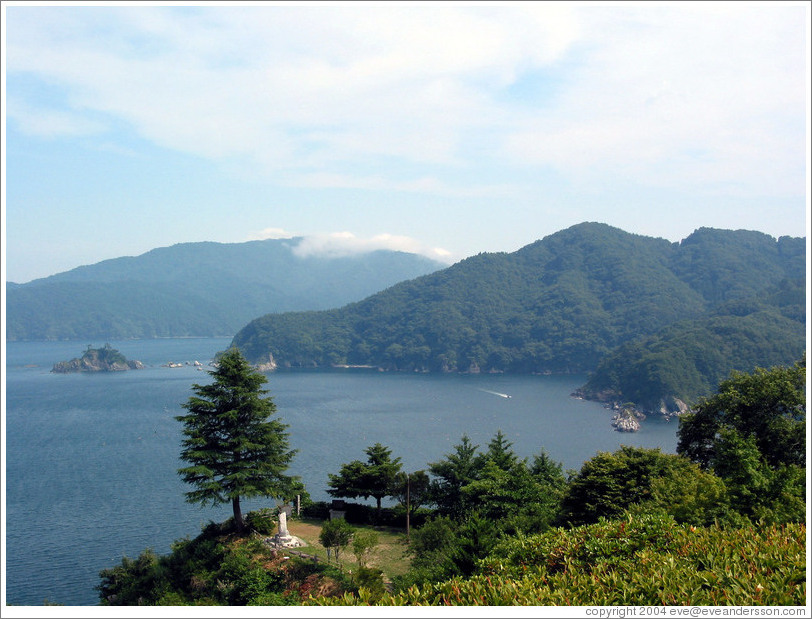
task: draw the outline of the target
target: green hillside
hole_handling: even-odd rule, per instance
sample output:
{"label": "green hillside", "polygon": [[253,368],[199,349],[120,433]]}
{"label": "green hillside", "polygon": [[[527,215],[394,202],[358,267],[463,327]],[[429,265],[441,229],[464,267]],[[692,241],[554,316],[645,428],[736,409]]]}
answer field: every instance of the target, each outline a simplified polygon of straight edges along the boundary
{"label": "green hillside", "polygon": [[[438,272],[401,283],[364,300],[332,311],[264,315],[239,330],[233,341],[253,361],[267,361],[270,355],[280,367],[323,367],[340,364],[373,365],[389,370],[514,372],[529,373],[593,372],[611,352],[630,366],[642,361],[633,355],[653,354],[644,338],[673,341],[697,339],[706,347],[709,332],[726,343],[713,347],[715,358],[689,366],[663,355],[655,368],[633,378],[646,393],[640,402],[694,397],[734,368],[748,370],[759,364],[793,363],[803,350],[805,313],[793,300],[783,312],[767,301],[758,311],[746,305],[768,294],[767,287],[804,275],[804,239],[775,239],[759,232],[700,229],[680,243],[630,234],[604,224],[586,223],[570,227],[512,253],[479,254]],[[611,387],[625,394],[626,389],[610,382],[589,391],[592,396]],[[650,383],[658,371],[669,374],[669,383]],[[755,332],[764,336],[744,341]],[[634,341],[634,347],[617,348]]]}
{"label": "green hillside", "polygon": [[803,280],[785,280],[779,288],[771,289],[760,297],[729,302],[709,314],[698,319],[676,323],[651,336],[638,338],[621,346],[603,359],[587,384],[579,391],[579,395],[598,400],[633,402],[639,407],[650,410],[677,410],[679,406],[674,397],[689,403],[711,392],[712,386],[727,378],[732,370],[746,372],[756,367],[769,367],[785,364],[791,359],[800,359],[804,352],[805,334],[805,292]]}
{"label": "green hillside", "polygon": [[338,307],[384,289],[394,283],[437,270],[444,265],[413,254],[385,251],[335,258],[298,256],[292,251],[299,239],[284,239],[231,244],[191,243],[156,249],[136,257],[122,257],[79,268],[25,284],[7,284],[7,339],[13,340],[112,339],[228,335],[233,334],[248,321],[263,313]]}

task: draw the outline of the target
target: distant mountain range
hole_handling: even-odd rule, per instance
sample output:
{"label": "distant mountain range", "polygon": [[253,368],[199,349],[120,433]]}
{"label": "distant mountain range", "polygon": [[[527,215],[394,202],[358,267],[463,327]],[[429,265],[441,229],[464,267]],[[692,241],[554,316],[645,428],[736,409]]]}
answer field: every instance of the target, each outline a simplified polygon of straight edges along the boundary
{"label": "distant mountain range", "polygon": [[756,366],[794,363],[805,351],[805,238],[774,238],[759,232],[701,228],[679,243],[631,234],[604,224],[583,223],[549,236],[513,253],[483,253],[436,272],[400,284],[344,307],[320,312],[271,314],[255,319],[237,333],[233,341],[252,361],[287,367],[322,367],[340,365],[374,365],[388,370],[466,372],[593,373],[581,393],[588,398],[631,402],[647,410],[675,410],[711,389],[732,370],[750,371]]}
{"label": "distant mountain range", "polygon": [[121,257],[78,268],[24,284],[7,283],[7,340],[104,340],[138,338],[232,335],[249,321],[265,313],[335,308],[366,297],[399,282],[438,270],[446,265],[415,254],[383,250],[343,257],[297,256],[293,250],[302,239],[294,238],[227,244],[207,242],[182,244],[155,249],[137,257]]}

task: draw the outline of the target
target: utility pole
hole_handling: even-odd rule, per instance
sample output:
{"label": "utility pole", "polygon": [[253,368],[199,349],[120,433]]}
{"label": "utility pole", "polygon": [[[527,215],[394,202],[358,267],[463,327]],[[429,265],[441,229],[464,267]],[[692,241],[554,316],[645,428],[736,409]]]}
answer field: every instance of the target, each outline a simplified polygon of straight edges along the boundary
{"label": "utility pole", "polygon": [[407,485],[406,518],[407,540],[407,544],[410,543],[410,474],[407,473]]}

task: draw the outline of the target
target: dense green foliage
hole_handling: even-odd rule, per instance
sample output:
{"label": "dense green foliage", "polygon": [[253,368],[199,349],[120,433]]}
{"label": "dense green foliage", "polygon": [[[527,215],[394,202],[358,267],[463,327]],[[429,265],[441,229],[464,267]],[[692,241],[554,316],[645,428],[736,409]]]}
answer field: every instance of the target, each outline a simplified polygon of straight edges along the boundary
{"label": "dense green foliage", "polygon": [[444,265],[419,256],[399,252],[381,251],[361,255],[337,257],[299,256],[292,250],[301,239],[277,239],[233,244],[207,243],[187,243],[153,250],[137,257],[124,257],[105,261],[23,284],[7,284],[7,339],[13,340],[117,339],[167,337],[232,335],[251,319],[269,312],[334,308],[362,298],[401,281],[435,271]]}
{"label": "dense green foliage", "polygon": [[635,341],[600,368],[604,374],[586,393],[590,398],[606,394],[647,407],[700,396],[733,369],[751,370],[757,365],[792,362],[803,352],[805,314],[802,285],[796,283],[805,276],[804,239],[777,239],[755,232],[700,229],[679,244],[630,234],[606,225],[589,223],[568,228],[511,254],[481,254],[429,275],[402,283],[359,302],[331,311],[264,315],[245,326],[232,340],[252,361],[266,360],[270,353],[281,367],[371,365],[391,370],[545,372],[592,372],[616,347]]}
{"label": "dense green foliage", "polygon": [[806,601],[806,578],[805,525],[753,526],[731,529],[713,527],[701,528],[678,524],[668,516],[642,516],[602,522],[569,529],[556,529],[544,534],[513,538],[498,545],[477,567],[477,573],[471,577],[428,583],[393,594],[371,597],[364,592],[331,599],[314,599],[311,603],[334,605],[443,605],[632,606],[717,606],[804,605]]}
{"label": "dense green foliage", "polygon": [[189,413],[175,418],[184,424],[181,458],[190,465],[177,470],[184,480],[195,488],[185,494],[188,502],[217,505],[231,501],[237,532],[243,532],[245,525],[240,508],[240,498],[262,496],[292,499],[301,483],[284,474],[296,452],[289,449],[287,426],[277,419],[271,419],[277,408],[262,386],[267,380],[264,375],[252,369],[237,348],[231,348],[220,357],[216,370],[210,372],[214,382],[206,385],[193,385],[194,395],[183,406]]}
{"label": "dense green foliage", "polygon": [[319,541],[327,551],[328,562],[329,561],[331,550],[335,558],[336,562],[340,562],[340,552],[349,545],[353,536],[353,528],[343,519],[340,518],[328,520],[323,526],[319,536]]}
{"label": "dense green foliage", "polygon": [[379,514],[381,509],[381,501],[384,497],[391,496],[397,492],[396,483],[401,467],[401,458],[391,459],[391,450],[378,443],[365,450],[367,461],[363,462],[358,460],[342,465],[340,472],[336,475],[330,473],[328,494],[335,497],[355,498],[360,497],[366,498],[371,497],[375,498]]}
{"label": "dense green foliage", "polygon": [[752,374],[736,373],[720,384],[716,394],[702,400],[688,415],[681,416],[677,451],[718,475],[728,485],[732,507],[747,517],[770,521],[801,520],[805,512],[806,422],[806,371],[804,358],[791,367],[758,368]]}
{"label": "dense green foliage", "polygon": [[720,431],[728,429],[744,438],[753,438],[759,453],[771,468],[787,465],[805,466],[806,448],[806,418],[805,409],[806,369],[804,359],[790,367],[758,368],[752,373],[735,373],[728,379],[719,384],[716,394],[701,401],[690,413],[680,418],[678,451],[705,467],[709,467],[721,459],[718,452]]}
{"label": "dense green foliage", "polygon": [[514,530],[544,530],[554,518],[561,495],[566,482],[560,463],[553,462],[543,450],[534,459],[532,463],[518,459],[502,432],[498,431],[483,454],[464,434],[460,443],[454,446],[454,451],[441,460],[430,464],[429,471],[433,477],[430,490],[430,499],[439,514],[454,519],[463,519],[473,514],[502,520],[501,526]]}
{"label": "dense green foliage", "polygon": [[681,456],[661,453],[659,449],[649,449],[624,446],[612,453],[599,453],[584,464],[579,472],[570,480],[561,503],[560,521],[569,525],[593,524],[602,518],[617,518],[633,506],[637,506],[639,511],[657,511],[671,514],[681,522],[692,524],[709,524],[726,517],[728,509],[724,484],[715,476],[702,472],[698,466]]}
{"label": "dense green foliage", "polygon": [[417,583],[431,582],[472,573],[478,560],[484,557],[496,543],[508,536],[546,531],[556,519],[566,482],[560,463],[553,462],[543,451],[530,462],[518,458],[500,430],[489,443],[486,451],[482,452],[464,435],[452,452],[430,466],[431,481],[427,502],[435,507],[435,517],[413,532],[409,552],[412,557],[412,568],[409,573],[395,580],[401,588]]}
{"label": "dense green foliage", "polygon": [[805,335],[805,289],[803,280],[783,280],[779,286],[769,288],[759,297],[742,298],[722,304],[707,316],[674,324],[653,335],[637,338],[621,346],[601,360],[595,372],[580,393],[587,397],[635,403],[639,407],[651,410],[678,408],[673,401],[674,396],[690,403],[711,392],[712,388],[734,371],[748,372],[759,366],[769,366],[788,363],[800,357],[804,349]]}
{"label": "dense green foliage", "polygon": [[159,556],[147,549],[135,560],[124,557],[119,565],[100,572],[101,583],[98,587],[102,604],[119,606],[166,605],[253,605],[276,606],[298,604],[307,598],[314,578],[328,577],[341,582],[344,578],[336,569],[306,561],[284,561],[257,538],[234,537],[228,521],[223,525],[209,524],[193,541],[187,538],[174,543],[170,554]]}

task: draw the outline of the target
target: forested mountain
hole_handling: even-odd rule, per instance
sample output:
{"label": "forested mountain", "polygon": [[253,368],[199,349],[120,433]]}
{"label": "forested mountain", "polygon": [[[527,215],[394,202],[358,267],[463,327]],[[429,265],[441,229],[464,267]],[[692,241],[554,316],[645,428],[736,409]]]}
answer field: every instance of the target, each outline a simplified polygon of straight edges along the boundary
{"label": "forested mountain", "polygon": [[802,357],[805,338],[805,297],[804,280],[782,280],[778,293],[767,293],[763,297],[727,303],[700,318],[676,323],[652,335],[640,337],[624,344],[602,359],[589,381],[578,393],[584,397],[606,401],[627,401],[649,410],[678,410],[680,406],[675,397],[688,403],[711,392],[713,386],[728,377],[731,371],[749,372],[756,367],[772,367]]}
{"label": "forested mountain", "polygon": [[[392,370],[427,371],[499,371],[533,373],[586,372],[613,367],[616,372],[594,384],[588,395],[608,394],[629,401],[633,392],[644,406],[656,406],[660,399],[693,398],[734,369],[750,370],[756,365],[795,362],[804,351],[805,315],[802,284],[805,271],[805,239],[784,237],[777,240],[759,232],[701,229],[679,243],[631,234],[604,224],[586,223],[570,227],[512,253],[479,254],[438,272],[403,283],[356,303],[331,311],[267,315],[250,322],[233,340],[252,361],[268,361],[269,355],[281,366],[373,365]],[[620,372],[610,359],[636,370]],[[669,379],[655,382],[659,372]],[[626,383],[630,376],[636,392]]]}
{"label": "forested mountain", "polygon": [[383,250],[346,257],[297,256],[292,250],[301,239],[276,239],[232,244],[206,242],[181,244],[155,249],[137,257],[122,257],[75,269],[25,284],[7,283],[7,340],[107,339],[231,335],[256,316],[271,312],[335,308],[365,297],[401,281],[437,270],[445,265],[417,255]]}

